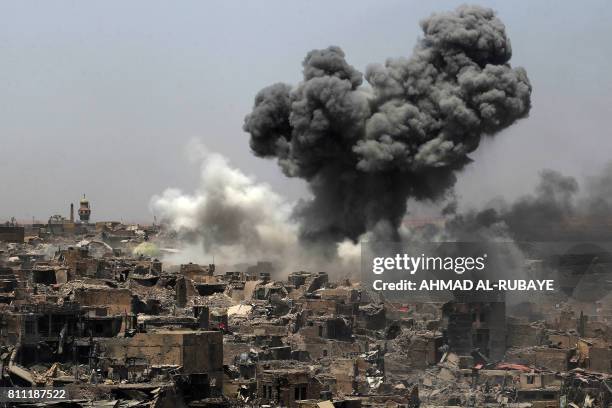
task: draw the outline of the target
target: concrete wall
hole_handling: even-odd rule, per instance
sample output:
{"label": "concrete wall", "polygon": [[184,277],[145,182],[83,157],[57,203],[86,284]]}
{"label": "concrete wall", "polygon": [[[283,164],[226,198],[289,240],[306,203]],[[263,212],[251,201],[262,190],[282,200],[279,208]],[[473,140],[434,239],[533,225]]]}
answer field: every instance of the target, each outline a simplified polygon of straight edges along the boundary
{"label": "concrete wall", "polygon": [[532,327],[530,324],[520,323],[509,323],[507,327],[507,345],[509,348],[514,347],[525,347],[537,345],[541,345],[540,340],[542,336],[542,330],[536,327]]}
{"label": "concrete wall", "polygon": [[589,352],[590,362],[590,370],[606,373],[612,373],[612,348],[602,348],[592,347]]}
{"label": "concrete wall", "polygon": [[75,290],[74,297],[75,301],[84,306],[97,306],[106,307],[109,315],[122,315],[126,313],[131,314],[132,312],[132,293],[129,289],[97,288],[84,288]]}
{"label": "concrete wall", "polygon": [[550,370],[555,371],[567,371],[568,367],[570,352],[571,351],[563,349],[547,348],[536,349],[536,365],[541,366]]}
{"label": "concrete wall", "polygon": [[0,228],[0,241],[12,243],[24,243],[24,227],[10,226],[6,226],[2,225]]}
{"label": "concrete wall", "polygon": [[[277,402],[284,407],[297,407],[295,395],[300,395],[302,400],[311,399],[318,399],[320,395],[320,387],[317,381],[312,378],[306,370],[290,369],[285,370],[267,370],[259,371],[257,377],[257,389],[258,397],[262,399],[262,402]],[[296,388],[300,389],[300,392],[296,392]]]}
{"label": "concrete wall", "polygon": [[104,356],[115,362],[125,361],[131,359],[146,361],[147,365],[179,365],[183,367],[183,373],[187,374],[200,373],[207,373],[210,378],[215,378],[217,386],[221,387],[223,372],[223,342],[222,333],[217,331],[191,331],[187,330],[175,331],[164,330],[155,332],[137,333],[133,338],[117,338],[100,341],[101,351]]}

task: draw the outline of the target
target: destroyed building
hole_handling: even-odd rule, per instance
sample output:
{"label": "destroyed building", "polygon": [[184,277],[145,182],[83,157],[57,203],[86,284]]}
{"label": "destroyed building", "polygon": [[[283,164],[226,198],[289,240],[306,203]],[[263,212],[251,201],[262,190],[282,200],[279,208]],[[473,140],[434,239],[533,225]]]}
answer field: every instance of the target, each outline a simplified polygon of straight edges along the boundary
{"label": "destroyed building", "polygon": [[[184,404],[191,407],[248,406],[327,407],[475,406],[567,407],[589,400],[594,408],[609,405],[612,370],[612,306],[607,298],[590,304],[556,297],[549,302],[525,302],[509,307],[503,298],[485,302],[465,300],[398,303],[346,279],[336,283],[326,272],[297,271],[279,279],[270,265],[261,262],[253,267],[236,265],[223,271],[214,265],[167,265],[154,256],[146,256],[129,250],[155,237],[156,230],[113,223],[104,223],[93,236],[59,234],[21,243],[5,242],[0,249],[0,346],[2,350],[2,385],[30,387],[52,386],[68,389],[74,406],[87,406],[86,401],[118,401],[145,406]],[[134,231],[129,241],[102,240],[102,233]]]}

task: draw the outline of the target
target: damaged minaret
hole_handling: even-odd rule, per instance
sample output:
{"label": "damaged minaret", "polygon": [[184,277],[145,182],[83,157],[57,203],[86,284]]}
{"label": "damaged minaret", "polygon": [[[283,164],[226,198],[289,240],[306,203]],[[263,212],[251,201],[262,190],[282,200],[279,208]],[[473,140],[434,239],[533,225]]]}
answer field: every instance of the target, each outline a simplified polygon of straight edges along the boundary
{"label": "damaged minaret", "polygon": [[88,199],[87,199],[85,195],[83,195],[83,197],[80,201],[80,206],[78,212],[79,217],[81,222],[85,224],[89,223],[91,212],[90,204]]}

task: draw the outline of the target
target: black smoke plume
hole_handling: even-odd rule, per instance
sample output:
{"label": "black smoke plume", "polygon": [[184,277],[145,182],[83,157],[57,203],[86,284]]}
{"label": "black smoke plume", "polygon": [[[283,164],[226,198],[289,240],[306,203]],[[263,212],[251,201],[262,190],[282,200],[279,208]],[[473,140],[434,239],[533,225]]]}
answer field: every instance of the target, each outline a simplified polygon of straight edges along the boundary
{"label": "black smoke plume", "polygon": [[589,178],[581,187],[576,179],[553,170],[543,170],[540,175],[540,180],[533,193],[521,197],[511,203],[499,201],[483,208],[453,215],[446,224],[446,231],[453,239],[464,240],[480,240],[494,236],[506,237],[518,242],[545,241],[567,241],[571,242],[594,241],[612,241],[612,162],[599,175]]}
{"label": "black smoke plume", "polygon": [[464,5],[453,12],[435,14],[421,22],[423,33],[410,57],[387,60],[385,64],[370,65],[364,74],[369,86],[363,84],[364,75],[346,62],[344,52],[336,46],[309,52],[303,62],[303,81],[294,87],[280,82],[265,88],[257,94],[252,112],[245,119],[244,130],[250,134],[250,146],[257,157],[276,158],[286,176],[306,179],[313,194],[312,200],[302,202],[293,214],[300,220],[302,240],[322,242],[336,242],[348,238],[354,241],[366,231],[380,230],[388,232],[390,238],[397,238],[398,227],[406,211],[407,198],[436,199],[441,197],[455,184],[455,173],[470,161],[468,154],[476,149],[483,135],[496,133],[527,115],[530,109],[531,87],[525,69],[510,67],[511,47],[503,24],[490,9]]}

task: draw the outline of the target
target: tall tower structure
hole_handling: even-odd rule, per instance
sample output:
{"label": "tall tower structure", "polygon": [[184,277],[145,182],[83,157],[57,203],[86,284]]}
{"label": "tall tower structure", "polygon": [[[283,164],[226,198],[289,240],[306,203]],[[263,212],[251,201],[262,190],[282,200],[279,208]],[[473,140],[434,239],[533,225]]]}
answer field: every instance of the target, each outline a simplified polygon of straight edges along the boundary
{"label": "tall tower structure", "polygon": [[81,222],[84,223],[88,223],[90,218],[91,210],[89,202],[86,198],[85,193],[80,201],[80,206],[78,212],[79,217]]}

